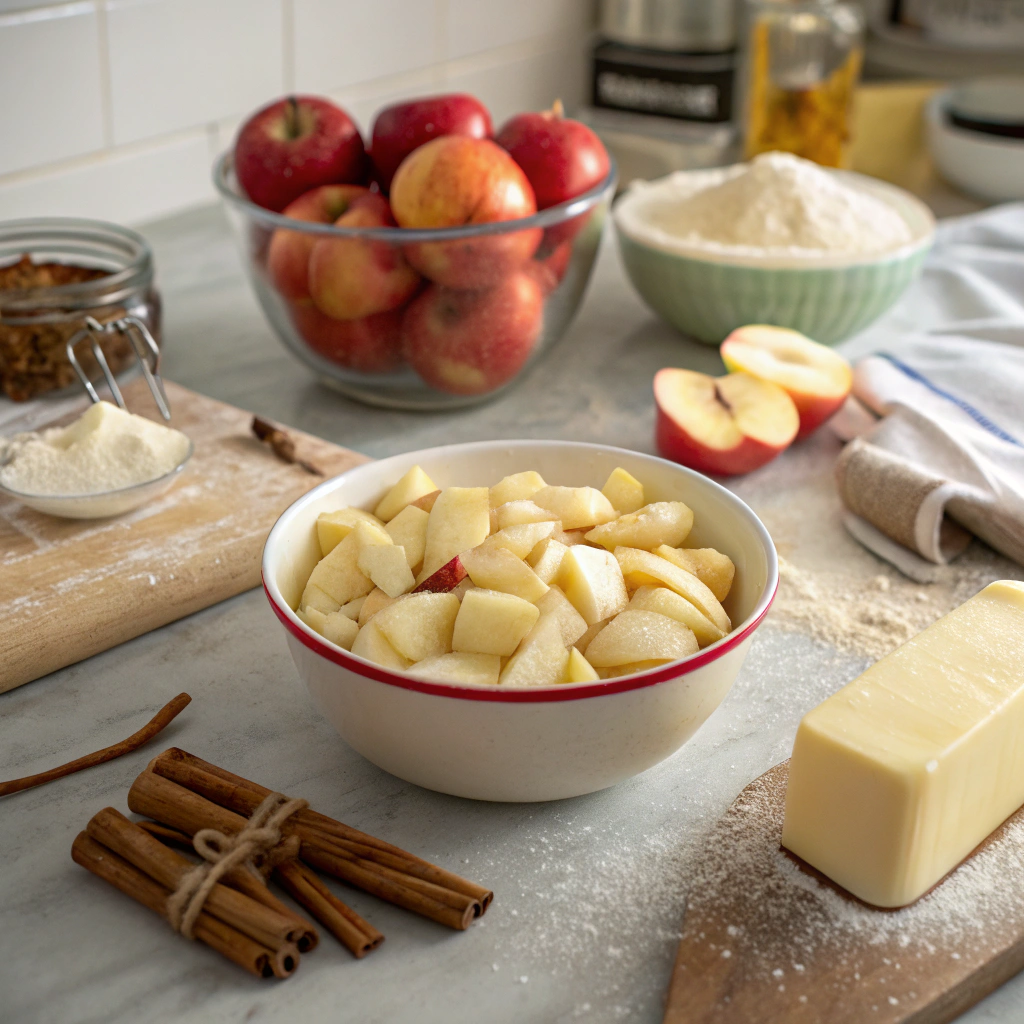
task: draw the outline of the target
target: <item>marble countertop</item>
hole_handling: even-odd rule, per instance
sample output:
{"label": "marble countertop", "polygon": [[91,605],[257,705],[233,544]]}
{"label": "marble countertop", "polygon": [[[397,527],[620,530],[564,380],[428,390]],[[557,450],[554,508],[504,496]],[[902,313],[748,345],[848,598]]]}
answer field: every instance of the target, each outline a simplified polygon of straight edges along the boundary
{"label": "marble countertop", "polygon": [[[768,622],[758,633],[739,679],[718,712],[676,756],[624,785],[582,798],[543,805],[479,804],[428,792],[389,776],[346,748],[300,688],[284,639],[260,591],[252,591],[0,696],[0,779],[32,773],[122,738],[182,688],[195,698],[192,706],[148,750],[0,802],[0,1015],[5,1024],[306,1021],[421,1024],[471,1022],[659,1021],[692,868],[708,829],[747,782],[787,756],[800,715],[859,672],[866,660]],[[71,840],[95,811],[108,804],[123,810],[130,782],[153,753],[175,743],[289,793],[305,795],[316,808],[493,887],[497,900],[484,921],[456,934],[351,890],[343,897],[388,937],[383,947],[363,961],[354,961],[328,938],[287,984],[258,982],[214,954],[172,936],[164,923],[82,871],[70,859]],[[452,414],[402,414],[358,406],[319,386],[276,342],[247,289],[221,211],[210,208],[172,218],[144,230],[155,248],[166,313],[166,376],[184,385],[375,456],[459,440],[512,437],[581,439],[652,452],[651,375],[666,364],[718,371],[717,352],[686,342],[648,312],[626,282],[612,246],[605,246],[580,315],[561,344],[512,391],[491,404]],[[838,442],[823,432],[733,486],[755,509],[818,517],[818,541],[865,574],[880,567],[842,532],[830,475]],[[972,1023],[1024,1020],[1024,978],[1017,978],[962,1018]]]}

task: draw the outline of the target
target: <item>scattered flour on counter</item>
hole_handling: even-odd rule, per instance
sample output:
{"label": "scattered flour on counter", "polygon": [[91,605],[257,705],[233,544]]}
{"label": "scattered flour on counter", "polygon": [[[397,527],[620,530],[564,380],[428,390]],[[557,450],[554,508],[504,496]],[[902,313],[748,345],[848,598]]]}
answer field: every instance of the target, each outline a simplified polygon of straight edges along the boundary
{"label": "scattered flour on counter", "polygon": [[95,494],[148,482],[169,473],[183,461],[189,448],[189,439],[180,432],[127,412],[107,402],[100,402],[93,405],[71,425],[0,439],[0,483],[13,490],[35,495],[76,495]]}

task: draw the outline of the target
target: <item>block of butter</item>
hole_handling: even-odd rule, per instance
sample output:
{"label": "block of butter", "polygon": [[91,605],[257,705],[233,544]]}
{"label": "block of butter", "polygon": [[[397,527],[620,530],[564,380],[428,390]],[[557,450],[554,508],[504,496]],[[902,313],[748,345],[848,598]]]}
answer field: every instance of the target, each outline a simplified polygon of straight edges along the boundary
{"label": "block of butter", "polygon": [[915,901],[943,878],[989,834],[1024,803],[1024,582],[996,581],[893,652],[805,716],[798,729],[790,765],[782,845],[866,903],[897,908]]}

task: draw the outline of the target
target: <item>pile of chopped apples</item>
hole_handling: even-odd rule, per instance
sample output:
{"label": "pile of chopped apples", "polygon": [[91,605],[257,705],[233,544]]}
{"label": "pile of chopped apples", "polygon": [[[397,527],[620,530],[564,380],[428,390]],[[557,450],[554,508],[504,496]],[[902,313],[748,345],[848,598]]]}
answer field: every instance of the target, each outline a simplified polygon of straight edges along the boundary
{"label": "pile of chopped apples", "polygon": [[418,465],[399,480],[371,513],[354,507],[319,515],[316,528],[322,554],[305,587],[297,614],[308,626],[334,644],[383,667],[431,681],[523,687],[592,681],[639,672],[684,658],[723,637],[732,627],[722,604],[732,585],[735,569],[730,558],[713,548],[682,548],[694,522],[691,508],[679,501],[646,502],[643,485],[622,468],[615,469],[602,488],[551,486],[534,470],[506,477],[492,487],[448,487],[440,491]]}

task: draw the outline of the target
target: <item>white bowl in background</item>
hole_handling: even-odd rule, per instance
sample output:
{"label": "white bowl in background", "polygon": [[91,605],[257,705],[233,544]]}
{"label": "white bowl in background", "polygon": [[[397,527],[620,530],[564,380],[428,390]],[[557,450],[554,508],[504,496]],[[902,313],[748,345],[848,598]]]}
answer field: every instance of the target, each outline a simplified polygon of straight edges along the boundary
{"label": "white bowl in background", "polygon": [[[777,555],[767,530],[747,505],[719,484],[691,470],[655,457],[600,445],[552,441],[492,441],[447,446],[413,452],[361,465],[314,488],[283,513],[266,541],[262,568],[265,593],[284,630],[294,662],[312,697],[342,738],[364,757],[398,777],[433,790],[470,798],[500,801],[539,801],[570,797],[606,788],[652,767],[678,750],[720,704],[739,672],[754,633],[773,601],[778,581]],[[440,487],[493,484],[507,474],[535,468],[552,484],[601,486],[615,466],[622,466],[642,482],[649,500],[683,500],[694,510],[695,525],[687,544],[720,548],[736,563],[736,580],[725,605],[735,625],[730,635],[688,658],[647,672],[599,682],[517,689],[427,682],[387,670],[341,649],[307,627],[293,611],[320,553],[314,524],[319,513],[349,505],[370,508],[407,470],[418,463]]]}

